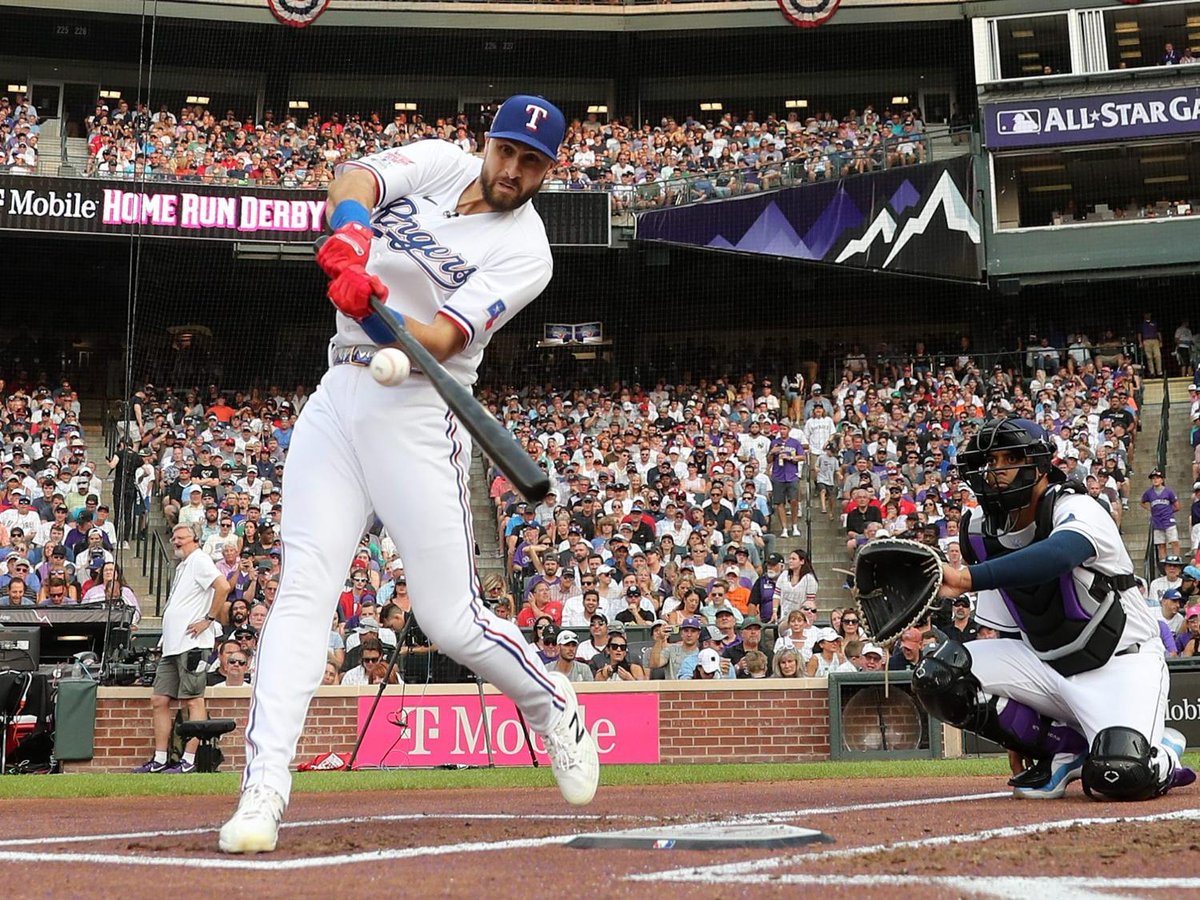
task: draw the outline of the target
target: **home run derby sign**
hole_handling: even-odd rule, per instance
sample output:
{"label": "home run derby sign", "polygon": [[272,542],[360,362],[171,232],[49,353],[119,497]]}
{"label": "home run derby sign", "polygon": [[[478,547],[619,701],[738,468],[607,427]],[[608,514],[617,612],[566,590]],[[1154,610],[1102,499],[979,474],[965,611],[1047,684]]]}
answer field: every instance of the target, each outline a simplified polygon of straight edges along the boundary
{"label": "home run derby sign", "polygon": [[325,10],[329,4],[330,0],[268,0],[269,6],[274,16],[281,22],[292,27],[303,28],[313,23]]}
{"label": "home run derby sign", "polygon": [[795,25],[801,27],[817,27],[833,16],[842,0],[776,0],[784,16]]}

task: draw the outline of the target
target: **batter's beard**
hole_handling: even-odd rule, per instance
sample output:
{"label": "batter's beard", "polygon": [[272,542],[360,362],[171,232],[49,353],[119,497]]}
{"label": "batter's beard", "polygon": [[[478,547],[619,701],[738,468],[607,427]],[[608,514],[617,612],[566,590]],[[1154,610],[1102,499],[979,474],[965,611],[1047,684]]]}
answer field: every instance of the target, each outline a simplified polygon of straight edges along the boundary
{"label": "batter's beard", "polygon": [[482,197],[489,207],[498,212],[506,212],[515,210],[525,204],[540,188],[540,184],[532,190],[512,196],[498,196],[494,189],[494,182],[481,172],[479,179]]}

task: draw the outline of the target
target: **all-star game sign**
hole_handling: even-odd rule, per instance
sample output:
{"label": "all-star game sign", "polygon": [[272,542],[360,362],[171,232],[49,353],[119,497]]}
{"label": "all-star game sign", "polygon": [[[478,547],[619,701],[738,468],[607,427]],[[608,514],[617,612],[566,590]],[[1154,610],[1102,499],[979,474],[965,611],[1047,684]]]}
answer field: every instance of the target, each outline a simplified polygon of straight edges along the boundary
{"label": "all-star game sign", "polygon": [[269,8],[277,20],[286,25],[297,28],[303,28],[313,23],[328,7],[330,0],[268,0]]}
{"label": "all-star game sign", "polygon": [[782,13],[794,25],[805,28],[819,26],[832,17],[839,7],[841,0],[777,0]]}

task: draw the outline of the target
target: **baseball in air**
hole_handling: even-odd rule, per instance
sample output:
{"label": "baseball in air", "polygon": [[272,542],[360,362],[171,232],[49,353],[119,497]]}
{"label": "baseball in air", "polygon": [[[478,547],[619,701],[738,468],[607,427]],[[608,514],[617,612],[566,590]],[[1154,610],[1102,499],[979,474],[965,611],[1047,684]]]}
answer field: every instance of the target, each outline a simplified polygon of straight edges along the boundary
{"label": "baseball in air", "polygon": [[375,381],[384,386],[395,386],[404,382],[409,376],[411,368],[409,359],[401,350],[391,347],[386,347],[377,351],[371,361],[369,369],[371,374]]}

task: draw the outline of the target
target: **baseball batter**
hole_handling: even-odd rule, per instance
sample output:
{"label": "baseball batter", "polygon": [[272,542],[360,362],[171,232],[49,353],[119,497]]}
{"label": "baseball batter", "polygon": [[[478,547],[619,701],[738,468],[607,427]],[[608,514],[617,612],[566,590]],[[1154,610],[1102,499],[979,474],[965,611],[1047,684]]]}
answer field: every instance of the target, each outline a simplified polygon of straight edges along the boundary
{"label": "baseball batter", "polygon": [[1110,514],[1052,463],[1053,449],[1042,428],[1031,421],[999,419],[987,422],[958,455],[959,466],[982,504],[963,519],[962,548],[969,565],[959,570],[943,565],[943,596],[980,591],[977,620],[1020,639],[973,641],[968,647],[948,639],[923,660],[914,673],[913,686],[926,708],[947,721],[997,740],[1007,747],[1048,762],[1015,783],[1017,796],[1042,799],[1062,797],[1069,782],[1081,778],[1087,794],[1114,799],[1144,800],[1195,780],[1195,773],[1179,764],[1183,735],[1163,726],[1169,678],[1157,624],[1134,581],[1132,563]]}
{"label": "baseball batter", "polygon": [[586,804],[594,796],[599,774],[597,748],[583,725],[571,684],[561,674],[547,672],[514,623],[494,617],[478,596],[468,486],[472,440],[419,371],[394,388],[377,383],[368,370],[373,353],[391,337],[367,306],[370,294],[380,297],[411,333],[463,383],[472,384],[489,338],[543,291],[552,275],[552,258],[543,224],[530,202],[554,162],[566,128],[562,112],[541,97],[513,96],[498,109],[481,160],[447,142],[432,140],[390,149],[343,166],[330,186],[326,213],[333,232],[316,261],[331,279],[328,294],[338,311],[328,370],[298,419],[284,472],[286,504],[282,519],[283,561],[278,597],[262,630],[246,735],[247,761],[238,810],[220,831],[219,849],[230,853],[272,851],[290,790],[289,766],[315,689],[323,678],[329,622],[363,529],[378,514],[404,560],[413,609],[426,635],[446,653],[504,691],[521,710],[531,728],[543,736],[560,789],[570,804]]}

